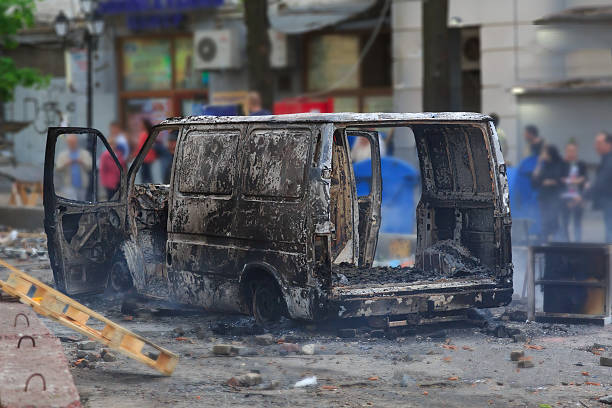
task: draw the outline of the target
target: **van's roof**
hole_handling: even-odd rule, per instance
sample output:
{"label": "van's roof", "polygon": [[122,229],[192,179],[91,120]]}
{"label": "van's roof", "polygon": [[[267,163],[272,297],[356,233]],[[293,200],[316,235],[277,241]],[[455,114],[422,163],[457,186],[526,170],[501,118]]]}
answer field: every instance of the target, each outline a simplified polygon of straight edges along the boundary
{"label": "van's roof", "polygon": [[433,123],[438,122],[480,122],[493,120],[488,116],[480,113],[458,112],[442,112],[438,113],[308,113],[277,115],[253,116],[191,116],[170,118],[160,123],[160,125],[195,124],[252,123],[270,122],[277,123],[296,123],[313,122],[362,125],[366,126],[370,125],[377,126],[387,125],[391,126],[427,122]]}

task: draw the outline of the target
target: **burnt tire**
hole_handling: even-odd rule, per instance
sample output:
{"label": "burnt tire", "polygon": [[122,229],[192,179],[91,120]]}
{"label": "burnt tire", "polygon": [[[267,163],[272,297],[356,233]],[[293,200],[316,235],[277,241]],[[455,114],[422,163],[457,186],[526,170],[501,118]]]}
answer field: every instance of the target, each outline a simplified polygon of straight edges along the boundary
{"label": "burnt tire", "polygon": [[121,293],[131,290],[134,286],[133,280],[129,268],[122,251],[120,250],[116,255],[112,261],[109,279],[109,286],[114,292]]}
{"label": "burnt tire", "polygon": [[252,313],[258,323],[264,326],[273,324],[279,322],[282,317],[287,315],[286,310],[286,304],[283,296],[276,283],[270,280],[263,280],[255,283],[252,295]]}

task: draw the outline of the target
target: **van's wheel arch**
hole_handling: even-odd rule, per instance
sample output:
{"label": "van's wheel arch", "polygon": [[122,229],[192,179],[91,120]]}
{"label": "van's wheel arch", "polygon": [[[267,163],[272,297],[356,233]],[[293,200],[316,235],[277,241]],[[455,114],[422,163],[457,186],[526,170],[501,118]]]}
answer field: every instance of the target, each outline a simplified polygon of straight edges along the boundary
{"label": "van's wheel arch", "polygon": [[266,272],[260,271],[256,271],[248,275],[243,283],[243,294],[245,303],[250,309],[251,313],[259,324],[268,325],[276,323],[283,317],[288,317],[288,312],[286,302],[283,294],[276,280]]}
{"label": "van's wheel arch", "polygon": [[134,288],[134,283],[129,265],[122,246],[115,254],[111,262],[111,266],[109,276],[109,287],[114,291],[118,293],[126,292]]}

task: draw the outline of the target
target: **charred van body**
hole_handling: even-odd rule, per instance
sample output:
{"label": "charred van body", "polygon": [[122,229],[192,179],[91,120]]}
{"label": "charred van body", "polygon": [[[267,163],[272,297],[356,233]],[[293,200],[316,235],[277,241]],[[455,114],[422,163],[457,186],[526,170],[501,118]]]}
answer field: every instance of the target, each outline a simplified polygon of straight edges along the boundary
{"label": "charred van body", "polygon": [[[511,223],[505,167],[493,124],[486,115],[459,113],[432,114],[310,114],[252,117],[193,117],[169,119],[157,126],[129,168],[125,171],[101,134],[90,128],[49,128],[45,169],[45,225],[57,288],[69,294],[102,291],[109,284],[118,290],[133,286],[138,291],[213,310],[253,313],[259,320],[272,320],[283,314],[292,318],[311,320],[332,316],[347,317],[446,313],[473,307],[494,307],[509,303],[512,294]],[[378,268],[372,266],[378,238],[382,187],[378,133],[373,128],[407,128],[414,136],[419,157],[423,192],[417,208],[417,242],[415,266],[410,268]],[[108,149],[120,172],[120,187],[113,196],[98,200],[95,193],[87,200],[70,199],[59,194],[55,185],[56,143],[62,135],[77,134],[97,141],[90,146]],[[179,132],[169,185],[136,184],[136,174],[161,132]],[[348,139],[361,137],[369,143],[372,169],[368,195],[357,196]],[[95,159],[90,184],[97,185]]]}

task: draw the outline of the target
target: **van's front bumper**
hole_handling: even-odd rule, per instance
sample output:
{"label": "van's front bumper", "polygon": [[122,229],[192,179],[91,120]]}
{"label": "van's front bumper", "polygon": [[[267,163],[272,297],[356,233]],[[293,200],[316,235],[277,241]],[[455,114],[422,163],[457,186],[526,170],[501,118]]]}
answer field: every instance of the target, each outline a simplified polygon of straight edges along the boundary
{"label": "van's front bumper", "polygon": [[432,314],[472,308],[487,308],[507,305],[512,299],[513,290],[511,286],[501,285],[493,280],[483,279],[484,280],[457,281],[404,285],[385,285],[374,287],[336,287],[332,289],[331,304],[331,312],[342,318],[394,315],[423,314]]}

